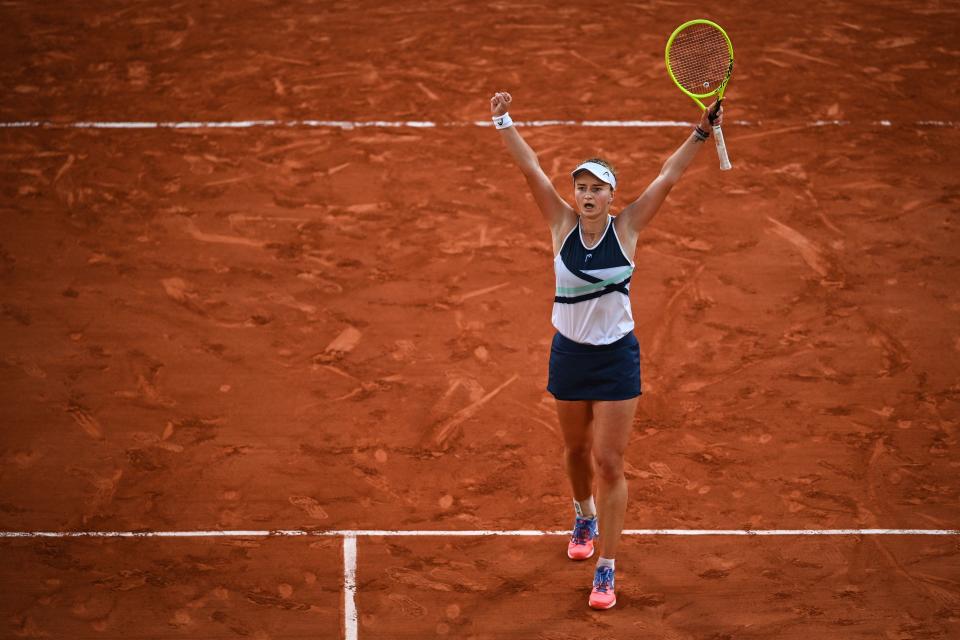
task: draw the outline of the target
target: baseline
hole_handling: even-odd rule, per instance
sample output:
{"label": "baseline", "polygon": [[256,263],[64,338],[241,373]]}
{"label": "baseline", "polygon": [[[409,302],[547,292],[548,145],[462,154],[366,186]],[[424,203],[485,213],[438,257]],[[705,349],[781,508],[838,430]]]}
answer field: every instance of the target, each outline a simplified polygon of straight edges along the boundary
{"label": "baseline", "polygon": [[[569,535],[569,530],[314,530],[292,530],[278,529],[271,530],[126,531],[0,531],[0,538],[130,538],[151,537],[166,538],[211,537],[341,537],[348,538],[369,537],[461,536],[466,537],[489,536],[554,536]],[[859,529],[845,529],[624,529],[622,535],[659,536],[832,536],[869,535],[924,535],[947,536],[960,535],[960,529],[887,529],[881,528]]]}
{"label": "baseline", "polygon": [[[569,530],[380,530],[371,529],[351,530],[314,530],[279,529],[275,530],[206,530],[184,531],[0,531],[0,538],[8,539],[91,538],[197,538],[220,537],[343,537],[343,616],[344,640],[359,640],[359,614],[357,604],[357,539],[363,537],[476,537],[509,536],[520,537],[569,536]],[[629,529],[622,532],[626,536],[928,536],[960,536],[960,529],[871,529]]]}
{"label": "baseline", "polygon": [[[443,122],[427,121],[364,121],[303,119],[295,120],[252,119],[233,121],[94,121],[60,122],[48,120],[32,120],[0,122],[0,128],[18,129],[27,128],[56,129],[223,129],[260,128],[333,128],[347,130],[362,128],[440,128],[463,127],[493,127],[492,121]],[[612,128],[687,128],[697,123],[684,121],[608,120],[532,120],[528,121],[514,121],[514,126],[535,127],[573,126]],[[804,127],[847,126],[858,125],[869,126],[923,128],[960,128],[960,122],[932,120],[904,121],[895,122],[886,119],[859,123],[847,120],[816,120],[798,125]],[[733,120],[728,124],[742,126],[765,126],[762,121]]]}

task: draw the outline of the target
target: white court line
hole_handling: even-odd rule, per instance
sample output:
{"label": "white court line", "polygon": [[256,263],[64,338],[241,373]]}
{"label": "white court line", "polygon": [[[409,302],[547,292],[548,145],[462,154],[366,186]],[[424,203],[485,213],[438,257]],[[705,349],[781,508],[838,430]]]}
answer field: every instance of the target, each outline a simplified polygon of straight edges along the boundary
{"label": "white court line", "polygon": [[[370,537],[474,537],[507,536],[526,537],[570,535],[570,530],[351,530],[197,530],[193,531],[0,531],[0,538],[193,538],[216,537],[342,537],[347,538]],[[873,529],[774,529],[762,530],[740,529],[630,529],[622,531],[622,535],[633,536],[856,536],[877,535],[900,536],[960,536],[960,529]]]}
{"label": "white court line", "polygon": [[345,640],[358,640],[358,613],[356,605],[356,598],[357,586],[356,582],[357,560],[357,541],[355,536],[346,535],[343,541],[344,574],[344,608]]}
{"label": "white court line", "polygon": [[[60,122],[44,120],[35,120],[0,122],[0,128],[81,129],[229,129],[252,128],[335,128],[345,130],[364,128],[412,128],[493,127],[493,122],[488,120],[462,122],[317,120],[308,119],[296,120],[266,120],[215,121],[94,121]],[[667,128],[693,127],[694,122],[680,121],[612,120],[533,120],[529,121],[514,121],[515,126],[528,127],[577,126],[586,127]],[[930,120],[893,122],[885,119],[860,123],[847,120],[816,120],[805,124],[810,127],[865,125],[889,127],[927,127],[954,128],[960,126],[959,122]],[[762,121],[731,120],[728,124],[743,126],[766,126]]]}
{"label": "white court line", "polygon": [[[78,531],[68,532],[46,531],[0,531],[0,538],[187,538],[220,537],[343,537],[344,640],[359,640],[359,615],[357,605],[357,537],[431,537],[522,536],[526,537],[547,536],[570,536],[569,530],[554,531],[548,530],[331,530],[321,531],[299,530],[199,530],[195,531]],[[958,536],[960,530],[954,529],[782,529],[760,530],[736,529],[632,529],[622,531],[625,536],[841,536],[890,535]]]}

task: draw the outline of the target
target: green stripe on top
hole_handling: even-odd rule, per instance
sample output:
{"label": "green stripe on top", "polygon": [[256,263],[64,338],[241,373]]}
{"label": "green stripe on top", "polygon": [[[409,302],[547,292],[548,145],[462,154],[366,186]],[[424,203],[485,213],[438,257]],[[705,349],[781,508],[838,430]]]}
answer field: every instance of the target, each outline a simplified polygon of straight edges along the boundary
{"label": "green stripe on top", "polygon": [[601,290],[611,284],[616,284],[633,274],[634,267],[630,266],[623,271],[611,277],[599,282],[577,287],[557,287],[556,291],[556,295],[561,296],[577,296],[595,292]]}

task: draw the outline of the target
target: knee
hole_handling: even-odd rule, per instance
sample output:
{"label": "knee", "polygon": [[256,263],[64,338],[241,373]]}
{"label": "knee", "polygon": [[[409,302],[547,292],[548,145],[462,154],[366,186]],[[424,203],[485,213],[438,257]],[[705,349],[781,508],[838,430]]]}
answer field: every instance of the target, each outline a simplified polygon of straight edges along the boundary
{"label": "knee", "polygon": [[624,477],[624,466],[622,454],[615,452],[602,452],[598,451],[594,453],[594,457],[596,472],[600,480],[609,483],[616,482]]}
{"label": "knee", "polygon": [[568,445],[565,446],[564,453],[567,460],[585,462],[589,463],[591,456],[591,446],[587,443],[578,443],[580,444]]}

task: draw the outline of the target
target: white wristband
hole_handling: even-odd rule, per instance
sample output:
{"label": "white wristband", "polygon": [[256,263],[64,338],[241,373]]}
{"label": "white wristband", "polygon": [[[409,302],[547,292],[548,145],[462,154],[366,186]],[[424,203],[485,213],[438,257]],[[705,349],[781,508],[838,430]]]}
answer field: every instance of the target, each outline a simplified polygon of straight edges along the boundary
{"label": "white wristband", "polygon": [[495,116],[492,118],[496,129],[504,129],[513,126],[513,122],[511,117],[510,117],[509,113],[505,113],[500,116]]}

